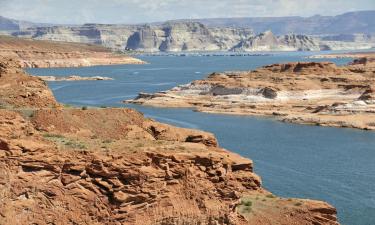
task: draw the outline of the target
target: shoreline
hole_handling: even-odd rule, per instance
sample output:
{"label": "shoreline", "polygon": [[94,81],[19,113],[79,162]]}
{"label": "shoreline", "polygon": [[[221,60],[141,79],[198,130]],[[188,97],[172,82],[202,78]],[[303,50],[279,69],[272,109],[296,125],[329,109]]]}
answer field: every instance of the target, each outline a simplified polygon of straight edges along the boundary
{"label": "shoreline", "polygon": [[104,65],[135,64],[146,64],[146,62],[128,55],[111,52],[110,50],[100,46],[76,43],[62,42],[46,41],[18,38],[7,36],[0,36],[0,55],[4,57],[13,58],[19,60],[19,65],[23,68],[51,68],[74,67],[84,67]]}

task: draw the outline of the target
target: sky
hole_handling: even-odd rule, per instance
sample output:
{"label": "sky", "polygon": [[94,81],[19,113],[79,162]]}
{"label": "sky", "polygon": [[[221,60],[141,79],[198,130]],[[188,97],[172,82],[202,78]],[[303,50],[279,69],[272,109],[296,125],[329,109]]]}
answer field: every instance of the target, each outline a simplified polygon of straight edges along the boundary
{"label": "sky", "polygon": [[365,10],[375,10],[375,0],[0,0],[0,15],[8,18],[38,22],[64,24],[103,23],[123,23],[127,24],[153,22],[177,19],[211,18],[234,17],[253,17],[276,16],[312,16],[317,14],[324,15],[335,15],[350,11]]}

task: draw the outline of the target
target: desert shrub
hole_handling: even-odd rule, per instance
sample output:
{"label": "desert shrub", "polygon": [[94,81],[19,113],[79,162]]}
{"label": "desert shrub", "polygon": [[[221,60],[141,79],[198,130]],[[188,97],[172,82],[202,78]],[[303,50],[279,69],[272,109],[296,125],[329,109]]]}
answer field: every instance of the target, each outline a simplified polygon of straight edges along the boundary
{"label": "desert shrub", "polygon": [[276,197],[272,194],[269,194],[265,196],[268,198],[274,198]]}
{"label": "desert shrub", "polygon": [[71,147],[71,148],[80,149],[85,149],[87,148],[85,144],[78,142],[70,140],[71,141],[66,142],[65,145]]}

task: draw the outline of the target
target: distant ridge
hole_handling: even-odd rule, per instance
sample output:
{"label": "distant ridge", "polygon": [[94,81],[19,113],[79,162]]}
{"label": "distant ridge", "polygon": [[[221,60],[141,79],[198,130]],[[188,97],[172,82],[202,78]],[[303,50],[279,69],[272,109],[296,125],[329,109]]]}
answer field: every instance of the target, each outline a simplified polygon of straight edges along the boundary
{"label": "distant ridge", "polygon": [[34,27],[42,27],[53,26],[53,24],[45,23],[35,23],[27,21],[18,20],[6,18],[7,17],[0,16],[0,31],[18,31],[29,28]]}
{"label": "distant ridge", "polygon": [[253,17],[231,18],[191,19],[193,20],[174,20],[177,21],[194,21],[202,23],[207,26],[212,27],[233,27],[252,28],[255,33],[260,33],[268,30],[272,30],[274,34],[279,35],[293,33],[313,35],[328,34],[343,34],[362,33],[371,34],[375,33],[375,10],[370,10],[368,11],[363,11],[349,12],[335,16],[325,16],[317,15],[309,17],[292,16],[286,17]]}

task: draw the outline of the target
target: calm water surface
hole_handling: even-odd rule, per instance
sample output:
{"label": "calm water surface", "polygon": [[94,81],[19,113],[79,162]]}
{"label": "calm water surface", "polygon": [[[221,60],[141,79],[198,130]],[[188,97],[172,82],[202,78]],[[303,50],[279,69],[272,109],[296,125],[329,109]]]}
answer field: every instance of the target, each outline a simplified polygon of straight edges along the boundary
{"label": "calm water surface", "polygon": [[[194,112],[188,109],[167,109],[127,105],[142,111],[146,116],[155,118],[160,121],[183,127],[202,129],[214,133],[222,146],[252,159],[255,163],[255,170],[262,178],[264,186],[278,196],[318,199],[326,201],[337,207],[340,223],[350,225],[375,225],[375,132],[369,132],[351,129],[327,128],[283,123],[268,119],[240,116],[217,115]],[[285,53],[267,56],[225,57],[221,56],[209,57],[170,57],[166,56],[140,57],[151,64],[143,65],[123,65],[82,68],[36,69],[29,69],[30,74],[64,76],[70,75],[91,76],[108,76],[116,80],[108,81],[50,82],[50,86],[59,101],[67,104],[95,106],[123,106],[122,100],[134,98],[138,92],[153,92],[169,89],[180,84],[184,84],[196,79],[200,79],[215,71],[249,70],[265,64],[293,61],[307,61],[304,56],[311,53]],[[338,64],[348,63],[348,59],[332,60]]]}

